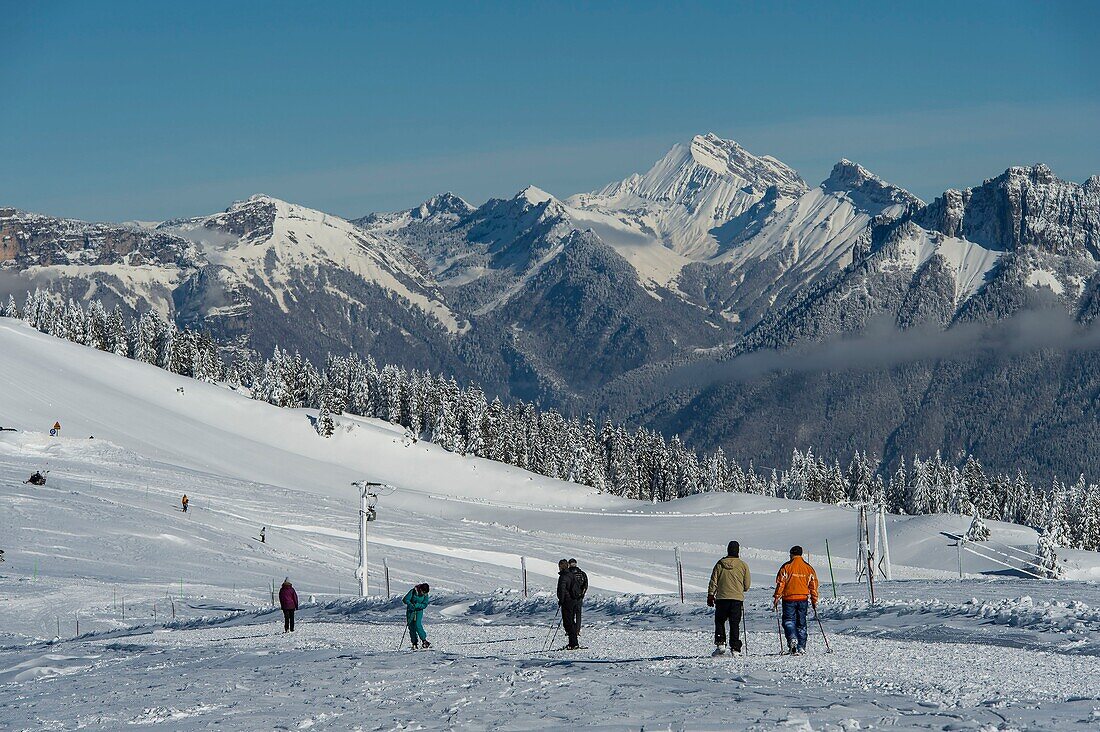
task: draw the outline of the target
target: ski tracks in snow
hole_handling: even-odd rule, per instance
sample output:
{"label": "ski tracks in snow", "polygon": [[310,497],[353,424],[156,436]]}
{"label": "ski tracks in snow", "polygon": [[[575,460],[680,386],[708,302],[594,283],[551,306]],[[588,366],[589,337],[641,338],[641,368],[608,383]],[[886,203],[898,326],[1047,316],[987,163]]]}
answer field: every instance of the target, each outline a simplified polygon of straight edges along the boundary
{"label": "ski tracks in snow", "polygon": [[[571,654],[541,651],[546,626],[485,624],[457,618],[429,625],[433,651],[395,651],[401,623],[302,622],[295,634],[282,634],[274,622],[147,633],[126,638],[66,642],[27,659],[26,652],[0,651],[0,673],[9,684],[0,686],[0,713],[17,729],[29,729],[48,719],[59,725],[111,730],[123,725],[169,723],[174,730],[204,729],[219,719],[254,729],[404,729],[543,729],[595,725],[614,730],[686,725],[692,729],[778,729],[856,729],[877,726],[926,729],[998,727],[1004,723],[1030,729],[1091,728],[1100,717],[1094,682],[1094,658],[980,645],[833,636],[833,654],[812,651],[805,656],[751,655],[739,658],[709,658],[708,628],[653,629],[602,621],[586,627],[582,636],[590,649]],[[753,630],[748,638],[751,653],[766,653],[777,643],[774,633]],[[63,684],[49,673],[34,676],[33,670],[67,662],[74,664]]]}

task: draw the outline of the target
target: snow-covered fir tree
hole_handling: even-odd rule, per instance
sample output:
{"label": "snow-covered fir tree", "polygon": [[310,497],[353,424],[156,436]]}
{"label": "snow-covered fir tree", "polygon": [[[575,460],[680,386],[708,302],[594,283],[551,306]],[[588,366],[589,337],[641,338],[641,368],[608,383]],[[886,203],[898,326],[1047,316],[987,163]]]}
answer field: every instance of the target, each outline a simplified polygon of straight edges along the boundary
{"label": "snow-covered fir tree", "polygon": [[327,382],[322,385],[318,417],[315,423],[315,427],[318,434],[323,437],[331,437],[335,431],[335,425],[330,407],[333,401],[333,391]]}
{"label": "snow-covered fir tree", "polygon": [[1056,551],[1056,538],[1052,532],[1043,531],[1038,536],[1036,549],[1038,572],[1049,579],[1060,579],[1064,574],[1064,569],[1059,563]]}
{"label": "snow-covered fir tree", "polygon": [[13,294],[9,294],[7,301],[3,309],[2,315],[9,318],[18,319],[22,317]]}
{"label": "snow-covered fir tree", "polygon": [[975,514],[972,519],[971,523],[964,537],[966,541],[981,542],[987,541],[990,537],[991,533],[979,514]]}

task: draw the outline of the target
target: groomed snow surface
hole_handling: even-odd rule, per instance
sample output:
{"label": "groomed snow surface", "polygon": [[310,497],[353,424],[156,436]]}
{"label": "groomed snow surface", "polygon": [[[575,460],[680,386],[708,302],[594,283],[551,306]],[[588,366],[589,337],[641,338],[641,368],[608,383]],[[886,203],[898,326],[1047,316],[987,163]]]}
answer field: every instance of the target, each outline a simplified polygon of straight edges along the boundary
{"label": "groomed snow surface", "polygon": [[[1073,581],[1047,582],[994,574],[1000,567],[967,555],[961,581],[951,533],[964,531],[970,519],[944,516],[890,518],[896,581],[878,584],[879,604],[868,606],[864,587],[852,582],[854,515],[842,508],[740,495],[706,495],[660,505],[625,501],[500,465],[447,453],[384,423],[345,416],[329,441],[315,435],[308,412],[274,409],[231,392],[39,334],[11,320],[0,320],[0,425],[21,430],[0,433],[0,590],[0,729],[245,729],[814,729],[1093,729],[1100,725],[1100,593],[1097,554],[1064,551]],[[803,543],[826,584],[821,616],[834,652],[826,653],[815,624],[806,657],[781,657],[768,584],[792,543]],[[712,620],[703,596],[709,570],[730,538],[740,538],[756,584],[748,596],[748,656],[711,659]],[[554,562],[575,555],[592,579],[580,653],[546,652],[555,621]],[[350,481],[363,478],[392,483],[371,526],[371,598],[353,598],[358,502]],[[395,596],[419,580],[432,583],[434,602],[425,616],[434,651],[398,650],[404,623],[399,599],[384,597],[384,559]],[[284,636],[270,586],[289,574],[303,603],[296,633]],[[1023,549],[1035,541],[1029,529],[990,522],[994,540]],[[684,555],[687,602],[681,605],[671,564],[676,545]],[[531,597],[519,592],[519,556],[526,556]],[[44,488],[21,483],[34,469],[51,470]],[[824,541],[832,549],[838,599],[832,599]],[[63,423],[61,438],[45,434],[56,419]],[[191,496],[191,512],[177,509],[183,492]],[[254,538],[267,526],[267,544]]]}

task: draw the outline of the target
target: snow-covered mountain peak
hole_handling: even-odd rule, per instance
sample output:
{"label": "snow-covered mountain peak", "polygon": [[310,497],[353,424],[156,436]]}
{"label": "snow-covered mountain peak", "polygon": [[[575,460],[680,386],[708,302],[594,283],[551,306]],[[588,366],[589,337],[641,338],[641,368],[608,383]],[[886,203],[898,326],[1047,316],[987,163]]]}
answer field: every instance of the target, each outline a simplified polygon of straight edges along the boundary
{"label": "snow-covered mountain peak", "polygon": [[1006,170],[1004,176],[1007,178],[1020,178],[1027,179],[1033,183],[1038,184],[1050,184],[1060,181],[1049,166],[1043,163],[1038,163],[1030,166],[1012,166]]}
{"label": "snow-covered mountain peak", "polygon": [[286,202],[268,194],[262,193],[255,193],[244,200],[235,202],[231,208],[245,205],[251,203],[284,203]]}
{"label": "snow-covered mountain peak", "polygon": [[393,232],[416,222],[433,221],[437,219],[441,222],[457,220],[473,213],[477,209],[460,197],[450,192],[446,192],[432,197],[415,208],[391,212],[377,212],[352,220],[355,225],[372,232]]}
{"label": "snow-covered mountain peak", "polygon": [[529,204],[534,205],[538,205],[544,203],[558,201],[553,195],[533,185],[529,185],[520,191],[514,198],[518,201],[525,201]]}
{"label": "snow-covered mountain peak", "polygon": [[640,236],[650,238],[659,246],[691,259],[704,259],[713,256],[720,248],[712,230],[728,223],[757,204],[770,188],[775,188],[779,208],[808,190],[807,185],[794,170],[772,157],[754,155],[736,142],[710,134],[696,135],[687,143],[677,144],[644,174],[636,174],[593,193],[577,195],[566,200],[571,209],[602,214],[613,223],[615,229],[624,228],[630,236],[614,236],[614,231],[600,231],[600,237],[614,246],[637,248]]}
{"label": "snow-covered mountain peak", "polygon": [[719,174],[725,174],[729,172],[731,162],[747,160],[752,157],[746,150],[735,141],[722,139],[712,133],[708,133],[704,135],[696,135],[691,141],[688,148],[691,157],[695,163],[706,167]]}
{"label": "snow-covered mountain peak", "polygon": [[487,213],[492,217],[503,216],[513,218],[520,228],[526,228],[539,223],[556,226],[569,225],[569,212],[565,204],[551,194],[530,184],[510,199],[490,200],[480,210]]}
{"label": "snow-covered mountain peak", "polygon": [[654,202],[671,202],[690,206],[704,199],[716,189],[732,188],[755,198],[752,202],[773,185],[783,194],[792,198],[806,191],[808,187],[797,172],[774,157],[753,155],[737,142],[709,133],[695,136],[688,144],[678,143],[644,174],[635,174],[623,180],[609,185],[594,194],[573,197],[578,203],[595,205],[621,202],[627,204],[635,197]]}
{"label": "snow-covered mountain peak", "polygon": [[806,190],[806,185],[797,172],[777,159],[769,155],[755,156],[735,141],[721,138],[711,133],[693,137],[689,147],[690,158],[697,164],[707,168],[724,177],[741,179],[761,192],[773,186],[783,193],[795,195]]}
{"label": "snow-covered mountain peak", "polygon": [[[293,205],[281,199],[262,193],[252,195],[245,199],[235,201],[226,208],[223,213],[229,215],[250,212],[254,213],[263,212],[269,215],[274,215],[280,210],[287,212]],[[178,221],[165,222],[170,226],[178,223]]]}
{"label": "snow-covered mountain peak", "polygon": [[439,214],[449,214],[463,216],[473,212],[476,209],[463,199],[450,192],[445,192],[429,199],[410,212],[413,217],[422,219]]}
{"label": "snow-covered mountain peak", "polygon": [[821,185],[822,189],[830,193],[840,193],[846,195],[856,207],[875,215],[888,207],[899,205],[915,208],[924,207],[924,202],[907,191],[886,182],[859,164],[847,159],[841,159],[834,166],[829,177]]}
{"label": "snow-covered mountain peak", "polygon": [[418,267],[415,256],[386,233],[368,230],[337,216],[262,194],[234,203],[222,213],[163,224],[162,229],[193,242],[206,262],[233,273],[236,279],[267,291],[284,312],[290,312],[290,291],[326,271],[351,273],[400,297],[439,319],[449,330],[457,331],[457,319],[441,301],[435,285]]}
{"label": "snow-covered mountain peak", "polygon": [[881,179],[858,163],[843,158],[833,166],[829,178],[821,184],[827,188],[838,189],[855,188],[872,181],[882,183]]}
{"label": "snow-covered mountain peak", "polygon": [[794,170],[770,156],[755,156],[735,141],[720,138],[713,134],[696,135],[687,145],[677,144],[646,173],[634,179],[629,179],[604,190],[630,188],[638,196],[655,201],[670,201],[690,206],[705,197],[707,191],[732,187],[757,198],[773,185],[784,195],[797,196],[807,189],[806,184]]}

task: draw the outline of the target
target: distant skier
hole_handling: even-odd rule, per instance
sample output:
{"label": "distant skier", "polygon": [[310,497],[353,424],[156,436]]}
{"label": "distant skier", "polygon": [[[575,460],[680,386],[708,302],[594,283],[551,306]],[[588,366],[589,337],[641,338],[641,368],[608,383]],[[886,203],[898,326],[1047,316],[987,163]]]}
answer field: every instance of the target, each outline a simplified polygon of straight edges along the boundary
{"label": "distant skier", "polygon": [[816,613],[818,597],[818,579],[815,570],[804,560],[802,547],[796,545],[790,549],[790,560],[781,567],[776,577],[776,587],[773,598],[773,611],[777,610],[782,600],[782,623],[789,651],[793,655],[805,653],[807,638],[807,625],[808,605],[812,603]]}
{"label": "distant skier", "polygon": [[279,594],[279,601],[284,617],[284,633],[290,632],[294,632],[294,615],[299,605],[298,596],[287,576],[282,584]]}
{"label": "distant skier", "polygon": [[262,543],[266,543],[266,527],[262,527],[259,533],[259,539]]}
{"label": "distant skier", "polygon": [[588,588],[588,579],[586,573],[579,569],[575,559],[568,560],[562,559],[559,563],[559,576],[557,590],[557,594],[562,616],[562,625],[568,637],[568,643],[565,650],[575,650],[580,648],[579,637],[581,626],[582,608],[583,600]]}
{"label": "distant skier", "polygon": [[743,613],[745,591],[750,588],[751,581],[749,568],[745,562],[739,558],[739,541],[730,541],[727,548],[727,556],[716,563],[713,569],[708,587],[707,605],[715,608],[715,655],[724,655],[727,638],[726,631],[727,620],[730,627],[729,637],[731,650],[734,655],[740,654],[742,649],[740,626]]}
{"label": "distant skier", "polygon": [[0,549],[0,563],[1,563],[5,562],[4,551],[5,550]]}
{"label": "distant skier", "polygon": [[37,471],[29,477],[23,484],[29,484],[37,486],[42,486],[46,484],[46,477],[39,471]]}
{"label": "distant skier", "polygon": [[422,583],[415,586],[407,592],[402,601],[406,608],[406,620],[413,650],[422,645],[424,649],[431,648],[431,644],[428,640],[423,625],[423,616],[424,610],[430,603],[430,586],[426,583]]}
{"label": "distant skier", "polygon": [[188,495],[184,494],[181,500],[183,513],[188,511],[189,500]]}

